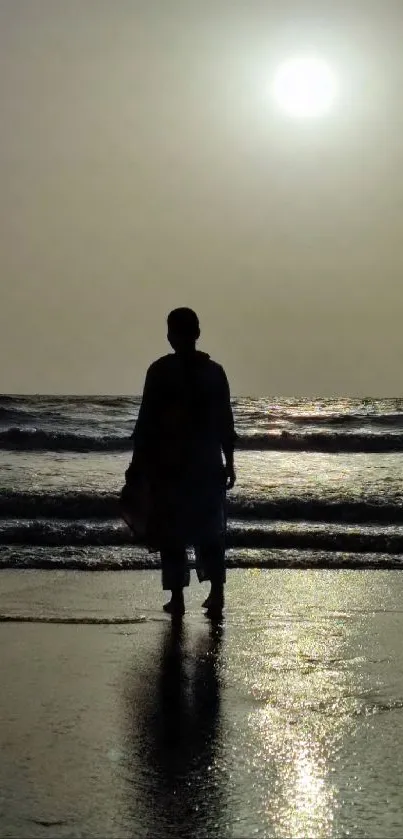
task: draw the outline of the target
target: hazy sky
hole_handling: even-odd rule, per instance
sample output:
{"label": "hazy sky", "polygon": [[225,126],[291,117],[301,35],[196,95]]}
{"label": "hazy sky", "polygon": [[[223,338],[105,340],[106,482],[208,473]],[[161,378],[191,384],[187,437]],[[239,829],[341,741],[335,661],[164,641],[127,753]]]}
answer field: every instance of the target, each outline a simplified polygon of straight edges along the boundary
{"label": "hazy sky", "polygon": [[[166,350],[165,315],[175,305],[191,305],[199,312],[203,333],[201,345],[225,365],[236,395],[402,395],[403,346],[403,52],[403,0],[131,0],[0,0],[0,233],[1,239],[0,390],[8,392],[139,392],[147,365]],[[271,82],[278,63],[297,53],[313,51],[320,53],[340,76],[340,96],[331,114],[319,121],[296,121],[281,113],[272,101]]]}

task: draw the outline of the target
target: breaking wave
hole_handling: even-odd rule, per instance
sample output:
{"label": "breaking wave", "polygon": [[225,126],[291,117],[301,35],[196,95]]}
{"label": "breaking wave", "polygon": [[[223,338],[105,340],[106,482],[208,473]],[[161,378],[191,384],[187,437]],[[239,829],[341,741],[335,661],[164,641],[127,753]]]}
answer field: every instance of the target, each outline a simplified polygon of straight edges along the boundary
{"label": "breaking wave", "polygon": [[[333,552],[403,554],[403,532],[394,530],[382,531],[378,529],[316,528],[307,526],[285,529],[280,526],[268,525],[264,528],[257,525],[243,526],[230,523],[227,535],[227,548],[297,550],[302,551],[317,550]],[[128,529],[118,521],[98,522],[63,522],[38,520],[33,522],[4,522],[0,530],[0,545],[25,545],[50,547],[71,546],[114,547],[135,544]]]}
{"label": "breaking wave", "polygon": [[[330,501],[314,499],[305,500],[298,498],[279,498],[268,500],[243,498],[240,496],[228,499],[227,507],[229,516],[235,519],[268,521],[273,520],[297,520],[323,522],[358,523],[388,523],[403,524],[403,506],[398,500],[394,503],[384,503],[373,500],[345,501]],[[98,519],[111,519],[120,517],[118,494],[103,493],[70,492],[63,494],[15,493],[10,491],[0,494],[0,518],[48,518],[73,520]]]}
{"label": "breaking wave", "polygon": [[[159,554],[149,554],[146,550],[132,546],[106,547],[76,547],[62,546],[49,548],[36,546],[20,546],[17,551],[12,546],[0,549],[0,569],[33,570],[43,570],[89,572],[152,570],[157,572],[160,568]],[[238,549],[228,550],[226,564],[229,569],[245,568],[256,569],[274,569],[278,568],[301,569],[370,569],[375,570],[386,569],[403,570],[403,556],[399,554],[334,552],[316,550],[274,549]],[[192,558],[189,565],[194,566]],[[14,613],[14,619],[19,616]]]}
{"label": "breaking wave", "polygon": [[[238,435],[237,448],[244,450],[267,451],[311,451],[335,453],[340,452],[396,452],[403,451],[403,434],[395,433],[384,434],[380,433],[353,433],[309,432],[301,434],[283,431],[282,433],[252,434]],[[130,451],[132,447],[131,436],[113,435],[104,435],[96,436],[13,427],[0,432],[0,449],[26,451],[102,452],[117,452]]]}

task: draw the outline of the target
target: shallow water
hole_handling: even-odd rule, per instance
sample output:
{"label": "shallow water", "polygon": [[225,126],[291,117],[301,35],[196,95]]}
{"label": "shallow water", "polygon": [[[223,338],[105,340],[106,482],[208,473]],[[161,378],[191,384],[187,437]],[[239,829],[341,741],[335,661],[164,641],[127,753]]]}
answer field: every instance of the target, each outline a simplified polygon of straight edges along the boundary
{"label": "shallow water", "polygon": [[[2,724],[0,779],[3,797],[0,818],[0,835],[17,837],[72,836],[138,837],[142,836],[249,837],[401,837],[403,830],[403,794],[399,770],[403,745],[403,577],[394,571],[230,571],[227,612],[222,627],[211,627],[199,610],[205,587],[193,585],[187,594],[188,609],[182,628],[174,628],[160,610],[161,596],[157,571],[83,574],[71,572],[3,572],[0,612],[20,617],[22,623],[0,624],[2,647],[0,709]],[[77,620],[76,626],[25,624],[24,619],[58,617]],[[105,625],[79,624],[104,619]],[[126,618],[138,623],[116,623]]]}
{"label": "shallow water", "polygon": [[[271,565],[277,550],[279,566],[292,560],[297,567],[306,564],[305,554],[326,553],[329,567],[338,565],[340,553],[361,555],[360,564],[396,567],[398,555],[403,556],[402,493],[403,401],[398,399],[381,400],[327,399],[234,399],[234,411],[239,441],[236,453],[237,485],[228,497],[229,547],[239,549],[231,556],[231,563],[265,565],[268,551],[272,551]],[[131,534],[119,517],[118,497],[131,454],[131,435],[139,405],[139,398],[113,397],[0,397],[0,567],[35,567],[50,568],[63,563],[65,567],[110,568],[155,566],[155,558],[134,548],[130,556]],[[93,548],[103,548],[95,559]]]}

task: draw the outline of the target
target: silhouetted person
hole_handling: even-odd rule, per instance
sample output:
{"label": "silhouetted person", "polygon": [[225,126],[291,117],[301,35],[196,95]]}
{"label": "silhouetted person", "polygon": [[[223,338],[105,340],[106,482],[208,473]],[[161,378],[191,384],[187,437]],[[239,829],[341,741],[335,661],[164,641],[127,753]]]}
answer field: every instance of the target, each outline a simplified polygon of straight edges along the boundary
{"label": "silhouetted person", "polygon": [[212,619],[220,614],[224,605],[225,563],[225,492],[235,484],[234,459],[235,434],[228,381],[224,370],[205,353],[197,350],[195,345],[201,333],[197,316],[191,309],[179,308],[168,315],[168,339],[174,351],[153,363],[147,373],[141,405],[133,436],[134,448],[133,463],[141,461],[150,481],[151,501],[146,541],[150,550],[159,550],[161,557],[163,590],[171,590],[172,598],[163,608],[176,616],[184,613],[183,589],[190,581],[186,548],[191,546],[195,548],[198,579],[211,581],[211,591],[204,605]]}

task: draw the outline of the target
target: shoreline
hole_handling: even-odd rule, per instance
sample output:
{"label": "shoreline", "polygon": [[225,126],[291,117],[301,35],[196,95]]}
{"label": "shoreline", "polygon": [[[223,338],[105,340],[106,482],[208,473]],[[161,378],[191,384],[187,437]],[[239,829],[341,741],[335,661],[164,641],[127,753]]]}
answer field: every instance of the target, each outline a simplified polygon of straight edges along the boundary
{"label": "shoreline", "polygon": [[[80,547],[76,548],[73,556],[67,556],[63,547],[58,548],[30,546],[21,546],[18,551],[15,546],[4,546],[4,551],[0,551],[0,575],[12,572],[63,572],[96,574],[97,573],[121,573],[160,572],[161,566],[159,558],[153,554],[144,559],[138,550],[137,556],[133,560],[133,548],[129,546],[90,548],[85,549],[80,557]],[[336,571],[351,570],[362,571],[403,570],[403,553],[360,552],[350,553],[339,551],[323,551],[291,549],[249,549],[239,550],[233,549],[227,551],[226,567],[229,574],[237,571],[304,570],[308,571],[321,570]],[[190,558],[189,566],[192,572],[195,567],[194,559]],[[38,553],[46,554],[39,558]],[[236,553],[236,558],[230,555]]]}
{"label": "shoreline", "polygon": [[187,835],[209,839],[221,835],[239,839],[256,835],[329,837],[374,835],[400,839],[403,829],[403,795],[399,770],[403,740],[403,649],[403,578],[393,572],[261,570],[234,570],[228,577],[226,615],[222,626],[212,626],[200,608],[207,585],[192,584],[186,594],[187,613],[178,627],[162,611],[163,595],[158,571],[107,573],[5,571],[1,576],[0,613],[19,617],[21,621],[0,623],[2,690],[0,694],[0,834],[11,839],[35,839],[91,836],[124,839],[148,835],[160,838]]}

